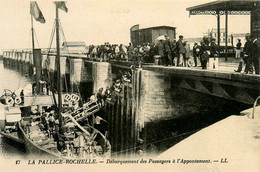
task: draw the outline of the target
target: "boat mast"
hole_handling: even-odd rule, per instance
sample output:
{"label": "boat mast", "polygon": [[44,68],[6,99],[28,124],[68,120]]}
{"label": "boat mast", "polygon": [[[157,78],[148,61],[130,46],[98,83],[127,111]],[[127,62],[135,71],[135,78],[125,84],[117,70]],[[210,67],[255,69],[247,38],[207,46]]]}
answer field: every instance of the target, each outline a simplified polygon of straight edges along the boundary
{"label": "boat mast", "polygon": [[41,77],[41,69],[39,69],[41,65],[40,63],[41,63],[39,59],[36,59],[39,57],[41,60],[41,50],[39,49],[36,50],[35,47],[34,35],[33,18],[32,13],[31,16],[31,24],[32,40],[32,48],[33,62],[34,66],[33,64],[33,71],[34,79],[36,86],[33,91],[34,94],[39,94],[40,92],[40,85],[39,81]]}
{"label": "boat mast", "polygon": [[33,17],[31,14],[31,25],[32,39],[32,50],[36,49],[35,48],[34,41],[34,34],[33,21]]}
{"label": "boat mast", "polygon": [[61,132],[61,128],[63,123],[61,112],[62,108],[62,104],[61,87],[61,82],[60,65],[60,50],[59,33],[59,16],[57,4],[55,5],[56,7],[56,44],[57,52],[56,56],[57,72],[57,85],[58,89],[57,87],[58,95],[58,107],[59,123],[59,129],[60,127],[59,131]]}

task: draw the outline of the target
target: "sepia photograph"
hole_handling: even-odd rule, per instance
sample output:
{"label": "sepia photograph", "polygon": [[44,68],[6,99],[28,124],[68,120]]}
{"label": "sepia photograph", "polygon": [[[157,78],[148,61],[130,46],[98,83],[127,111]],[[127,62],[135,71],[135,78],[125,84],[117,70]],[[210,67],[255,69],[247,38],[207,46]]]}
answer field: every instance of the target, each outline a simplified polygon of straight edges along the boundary
{"label": "sepia photograph", "polygon": [[24,0],[0,0],[0,163],[1,171],[117,171],[153,171],[246,172],[260,172],[260,105],[260,74],[260,0],[72,0],[62,1],[40,0],[36,1]]}

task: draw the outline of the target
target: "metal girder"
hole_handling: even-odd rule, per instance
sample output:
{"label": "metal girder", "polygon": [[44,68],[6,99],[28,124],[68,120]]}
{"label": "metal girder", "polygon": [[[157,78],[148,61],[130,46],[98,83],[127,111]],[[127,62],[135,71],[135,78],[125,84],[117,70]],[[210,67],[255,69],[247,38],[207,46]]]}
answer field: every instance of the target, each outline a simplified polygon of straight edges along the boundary
{"label": "metal girder", "polygon": [[[178,87],[186,89],[203,93],[211,95],[218,97],[229,99],[248,104],[252,104],[257,96],[257,93],[252,95],[250,92],[255,91],[257,92],[257,90],[254,90],[247,88],[236,87],[231,85],[225,85],[217,83],[200,81],[198,80],[191,80],[183,79],[178,83],[176,83]],[[194,86],[195,84],[195,88]]]}
{"label": "metal girder", "polygon": [[250,102],[250,104],[253,104],[255,99],[256,98],[253,98],[249,95],[245,89],[241,88],[237,88],[234,96],[235,96],[234,98],[239,101],[242,102]]}
{"label": "metal girder", "polygon": [[225,89],[222,88],[219,84],[215,83],[213,83],[213,92],[218,95],[222,95],[220,96],[230,98],[232,97],[227,93]]}
{"label": "metal girder", "polygon": [[195,81],[195,89],[200,92],[206,93],[210,93],[210,91],[206,88],[208,87],[206,87],[202,84],[203,83],[199,81]]}
{"label": "metal girder", "polygon": [[[195,11],[190,11],[190,15],[217,15],[217,11],[207,11],[193,10]],[[250,15],[251,13],[251,11],[228,11],[228,15]],[[220,16],[221,15],[224,15],[225,13],[225,11],[219,11]]]}

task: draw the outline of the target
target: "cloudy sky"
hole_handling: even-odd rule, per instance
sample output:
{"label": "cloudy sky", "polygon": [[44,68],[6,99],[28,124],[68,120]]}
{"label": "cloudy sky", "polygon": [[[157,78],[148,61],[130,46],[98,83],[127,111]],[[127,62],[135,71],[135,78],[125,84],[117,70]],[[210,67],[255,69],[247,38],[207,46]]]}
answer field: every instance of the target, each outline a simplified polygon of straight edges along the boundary
{"label": "cloudy sky", "polygon": [[[84,41],[88,44],[101,44],[105,42],[116,43],[122,43],[127,44],[130,40],[130,27],[138,23],[141,27],[145,27],[163,25],[168,25],[177,27],[177,34],[182,34],[185,38],[202,37],[203,33],[212,28],[216,28],[216,16],[190,16],[186,8],[208,2],[213,0],[136,0],[67,0],[68,14],[60,10],[60,18],[65,35],[67,41]],[[30,14],[30,1],[26,0],[0,0],[0,49],[6,49],[31,48],[31,40],[30,29],[31,25]],[[45,24],[34,21],[36,34],[40,47],[44,48],[48,47],[55,17],[55,5],[50,0],[38,0],[37,2],[46,20]],[[229,16],[229,33],[247,33],[250,29],[250,16]],[[224,27],[225,17],[221,16],[221,27]]]}

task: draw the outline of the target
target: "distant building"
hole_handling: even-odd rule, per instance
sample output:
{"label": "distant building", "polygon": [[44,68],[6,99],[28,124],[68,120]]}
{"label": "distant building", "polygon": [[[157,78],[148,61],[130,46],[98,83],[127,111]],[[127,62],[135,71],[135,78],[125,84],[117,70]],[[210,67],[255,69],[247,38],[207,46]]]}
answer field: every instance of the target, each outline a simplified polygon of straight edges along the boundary
{"label": "distant building", "polygon": [[[229,34],[228,37],[227,44],[230,46],[236,46],[236,45],[238,41],[238,39],[240,39],[243,46],[245,42],[245,37],[246,33],[231,33],[233,34]],[[218,41],[218,35],[217,30],[216,28],[212,28],[211,31],[209,28],[208,32],[203,33],[203,36],[206,36],[210,38],[215,38],[217,43]],[[226,39],[225,36],[226,36],[225,34],[225,30],[226,29],[222,28],[220,30],[220,45],[224,46],[225,44]]]}
{"label": "distant building", "polygon": [[158,26],[146,28],[139,28],[139,25],[135,25],[130,28],[130,39],[134,46],[138,45],[142,45],[144,43],[148,43],[146,42],[152,43],[156,43],[156,40],[159,36],[167,34],[170,38],[172,40],[176,39],[176,27],[166,26]]}
{"label": "distant building", "polygon": [[63,46],[62,52],[65,53],[74,53],[81,54],[86,52],[86,47],[85,49],[86,45],[85,42],[79,41],[75,41],[71,42],[63,42],[62,46]]}
{"label": "distant building", "polygon": [[231,34],[233,39],[233,44],[235,48],[237,43],[238,43],[238,39],[240,39],[242,44],[242,47],[244,47],[244,45],[246,41],[245,42],[245,37],[247,33],[233,33]]}
{"label": "distant building", "polygon": [[200,38],[185,38],[184,36],[184,41],[188,41],[186,42],[190,44],[190,48],[192,49],[194,45],[195,41],[196,42],[200,45],[200,41],[201,42],[203,38],[202,37]]}

